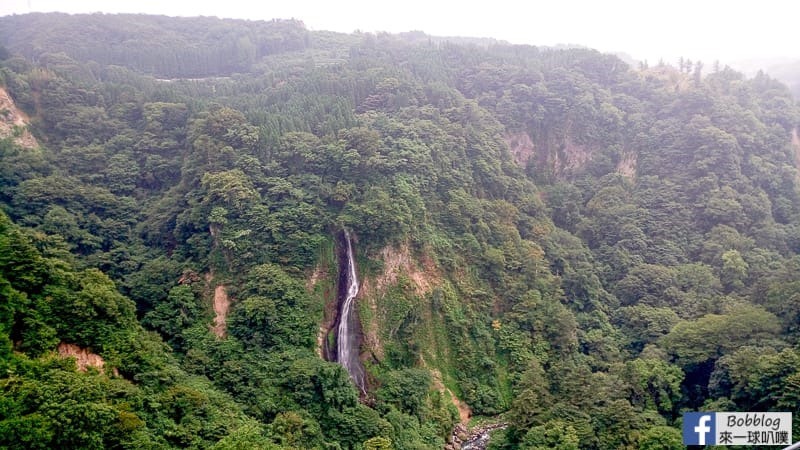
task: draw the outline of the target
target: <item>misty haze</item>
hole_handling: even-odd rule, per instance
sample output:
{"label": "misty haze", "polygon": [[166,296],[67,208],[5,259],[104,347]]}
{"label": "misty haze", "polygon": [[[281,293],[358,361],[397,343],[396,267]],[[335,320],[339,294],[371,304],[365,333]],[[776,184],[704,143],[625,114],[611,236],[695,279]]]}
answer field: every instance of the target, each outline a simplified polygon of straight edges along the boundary
{"label": "misty haze", "polygon": [[683,449],[696,436],[703,445],[733,437],[714,431],[724,410],[734,425],[772,427],[747,436],[748,444],[790,445],[800,434],[797,422],[767,412],[800,413],[800,57],[782,33],[792,10],[763,22],[764,13],[733,6],[714,16],[704,3],[668,36],[660,27],[681,14],[631,5],[572,2],[529,11],[513,5],[453,6],[391,3],[379,12],[372,3],[278,5],[272,12],[233,0],[223,12],[218,4],[57,3],[13,0],[0,7],[0,449],[494,449]]}

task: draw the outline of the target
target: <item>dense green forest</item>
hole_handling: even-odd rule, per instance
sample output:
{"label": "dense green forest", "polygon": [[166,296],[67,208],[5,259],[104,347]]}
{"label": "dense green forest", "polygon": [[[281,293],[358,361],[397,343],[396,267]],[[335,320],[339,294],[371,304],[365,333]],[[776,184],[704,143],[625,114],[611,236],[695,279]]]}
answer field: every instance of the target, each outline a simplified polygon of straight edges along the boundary
{"label": "dense green forest", "polygon": [[[491,449],[680,449],[681,414],[686,411],[800,411],[800,180],[798,171],[800,108],[787,87],[763,74],[750,79],[730,69],[689,63],[632,68],[616,57],[587,49],[550,49],[482,41],[438,39],[418,32],[395,35],[309,31],[298,20],[269,22],[125,15],[33,14],[0,18],[0,95],[0,174],[0,449],[82,448],[347,449],[441,449],[458,422],[509,424],[491,438]],[[368,392],[360,394],[341,366],[322,357],[335,316],[341,230],[352,232],[362,286],[358,300]]]}

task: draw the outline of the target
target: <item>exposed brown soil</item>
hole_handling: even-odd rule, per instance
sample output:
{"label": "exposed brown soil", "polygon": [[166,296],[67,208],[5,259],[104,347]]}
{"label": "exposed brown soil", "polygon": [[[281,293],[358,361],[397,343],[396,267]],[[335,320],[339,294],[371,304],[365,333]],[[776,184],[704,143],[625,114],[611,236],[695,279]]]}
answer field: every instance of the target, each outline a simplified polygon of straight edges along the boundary
{"label": "exposed brown soil", "polygon": [[556,168],[556,173],[564,174],[567,173],[571,174],[577,172],[584,167],[591,159],[592,153],[586,146],[575,143],[567,136],[564,141],[563,156],[563,162],[557,152],[554,158],[554,164]]}
{"label": "exposed brown soil", "polygon": [[465,403],[461,401],[448,389],[447,391],[450,395],[452,401],[458,410],[461,423],[467,424],[472,415],[471,408]]}
{"label": "exposed brown soil", "polygon": [[516,163],[520,166],[524,168],[533,156],[535,151],[535,146],[530,136],[524,132],[518,132],[514,133],[506,133],[503,138],[509,149]]}
{"label": "exposed brown soil", "polygon": [[376,291],[380,293],[384,292],[389,286],[397,283],[398,276],[403,275],[409,278],[413,285],[416,295],[423,296],[431,291],[441,278],[432,260],[426,256],[422,257],[420,261],[422,268],[418,267],[412,257],[408,244],[404,244],[398,248],[387,246],[381,252],[381,258],[384,264],[384,270],[382,274],[375,279],[376,286]]}
{"label": "exposed brown soil", "polygon": [[635,153],[626,153],[623,157],[619,162],[616,169],[618,173],[629,178],[635,178],[636,174],[637,160]]}
{"label": "exposed brown soil", "polygon": [[555,177],[559,179],[566,179],[574,175],[581,173],[586,166],[593,158],[594,149],[591,145],[587,145],[576,142],[572,139],[572,124],[568,122],[565,126],[565,133],[550,136],[543,145],[543,148],[534,155],[537,165],[543,168],[548,168]]}
{"label": "exposed brown soil", "polygon": [[[89,367],[95,368],[102,372],[103,372],[105,363],[103,359],[100,355],[90,352],[87,348],[82,348],[76,345],[62,342],[58,345],[57,350],[59,356],[66,358],[75,358],[78,371],[86,372]],[[120,375],[115,367],[112,372],[115,376]]]}
{"label": "exposed brown soil", "polygon": [[226,322],[227,316],[230,306],[230,300],[228,296],[224,285],[217,285],[214,291],[213,306],[215,316],[214,323],[210,330],[218,337],[223,338],[226,333]]}
{"label": "exposed brown soil", "polygon": [[185,270],[177,282],[182,285],[186,285],[194,283],[201,281],[200,275],[193,271],[189,270]]}
{"label": "exposed brown soil", "polygon": [[364,278],[360,288],[359,298],[361,302],[365,302],[370,314],[375,320],[362,323],[362,335],[364,347],[369,350],[374,358],[381,360],[385,357],[378,327],[381,323],[377,300],[384,295],[389,287],[397,283],[400,276],[406,277],[410,281],[416,295],[422,297],[430,293],[435,286],[441,283],[441,276],[432,259],[426,254],[421,255],[418,261],[412,256],[409,244],[404,244],[398,247],[388,246],[382,249],[379,257],[383,262],[383,272],[374,278]]}
{"label": "exposed brown soil", "polygon": [[434,388],[440,392],[449,396],[453,404],[458,410],[460,419],[460,423],[466,426],[472,416],[472,412],[469,406],[458,398],[443,384],[441,374],[438,370],[432,370]]}
{"label": "exposed brown soil", "polygon": [[14,142],[24,148],[34,148],[38,147],[38,142],[28,130],[29,118],[23,111],[17,108],[9,94],[4,88],[0,87],[0,138],[4,138],[17,135],[14,139]]}
{"label": "exposed brown soil", "polygon": [[[230,306],[230,299],[227,293],[225,285],[221,284],[214,287],[213,301],[212,305],[215,316],[210,330],[219,338],[224,338],[227,330],[226,323],[228,313]],[[219,240],[222,230],[220,225],[213,223],[209,225],[209,232],[212,238],[212,249],[217,249],[219,246]],[[213,268],[205,275],[206,287],[210,288],[214,279],[214,271]],[[228,252],[223,251],[223,255],[230,266],[230,260]]]}

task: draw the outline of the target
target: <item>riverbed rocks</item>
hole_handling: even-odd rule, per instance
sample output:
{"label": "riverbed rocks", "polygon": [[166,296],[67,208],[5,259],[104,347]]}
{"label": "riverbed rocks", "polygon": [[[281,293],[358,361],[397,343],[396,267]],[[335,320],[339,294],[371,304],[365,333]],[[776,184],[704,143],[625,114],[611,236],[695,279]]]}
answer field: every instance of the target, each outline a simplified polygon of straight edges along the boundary
{"label": "riverbed rocks", "polygon": [[495,423],[482,425],[469,430],[462,424],[457,424],[452,432],[450,440],[444,447],[445,450],[484,450],[488,444],[491,432],[508,427],[508,423]]}

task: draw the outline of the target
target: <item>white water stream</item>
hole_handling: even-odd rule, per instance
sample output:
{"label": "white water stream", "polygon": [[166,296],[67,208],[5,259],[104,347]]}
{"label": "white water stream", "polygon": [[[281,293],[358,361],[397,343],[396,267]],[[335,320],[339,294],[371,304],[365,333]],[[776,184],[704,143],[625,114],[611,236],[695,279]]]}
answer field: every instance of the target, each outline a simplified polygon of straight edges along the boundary
{"label": "white water stream", "polygon": [[355,299],[359,291],[359,283],[353,255],[351,240],[349,233],[345,229],[344,234],[346,243],[347,259],[347,275],[346,279],[347,285],[346,294],[341,306],[337,338],[337,360],[347,371],[354,382],[363,393],[365,389],[365,373],[359,358],[357,317],[355,313]]}

